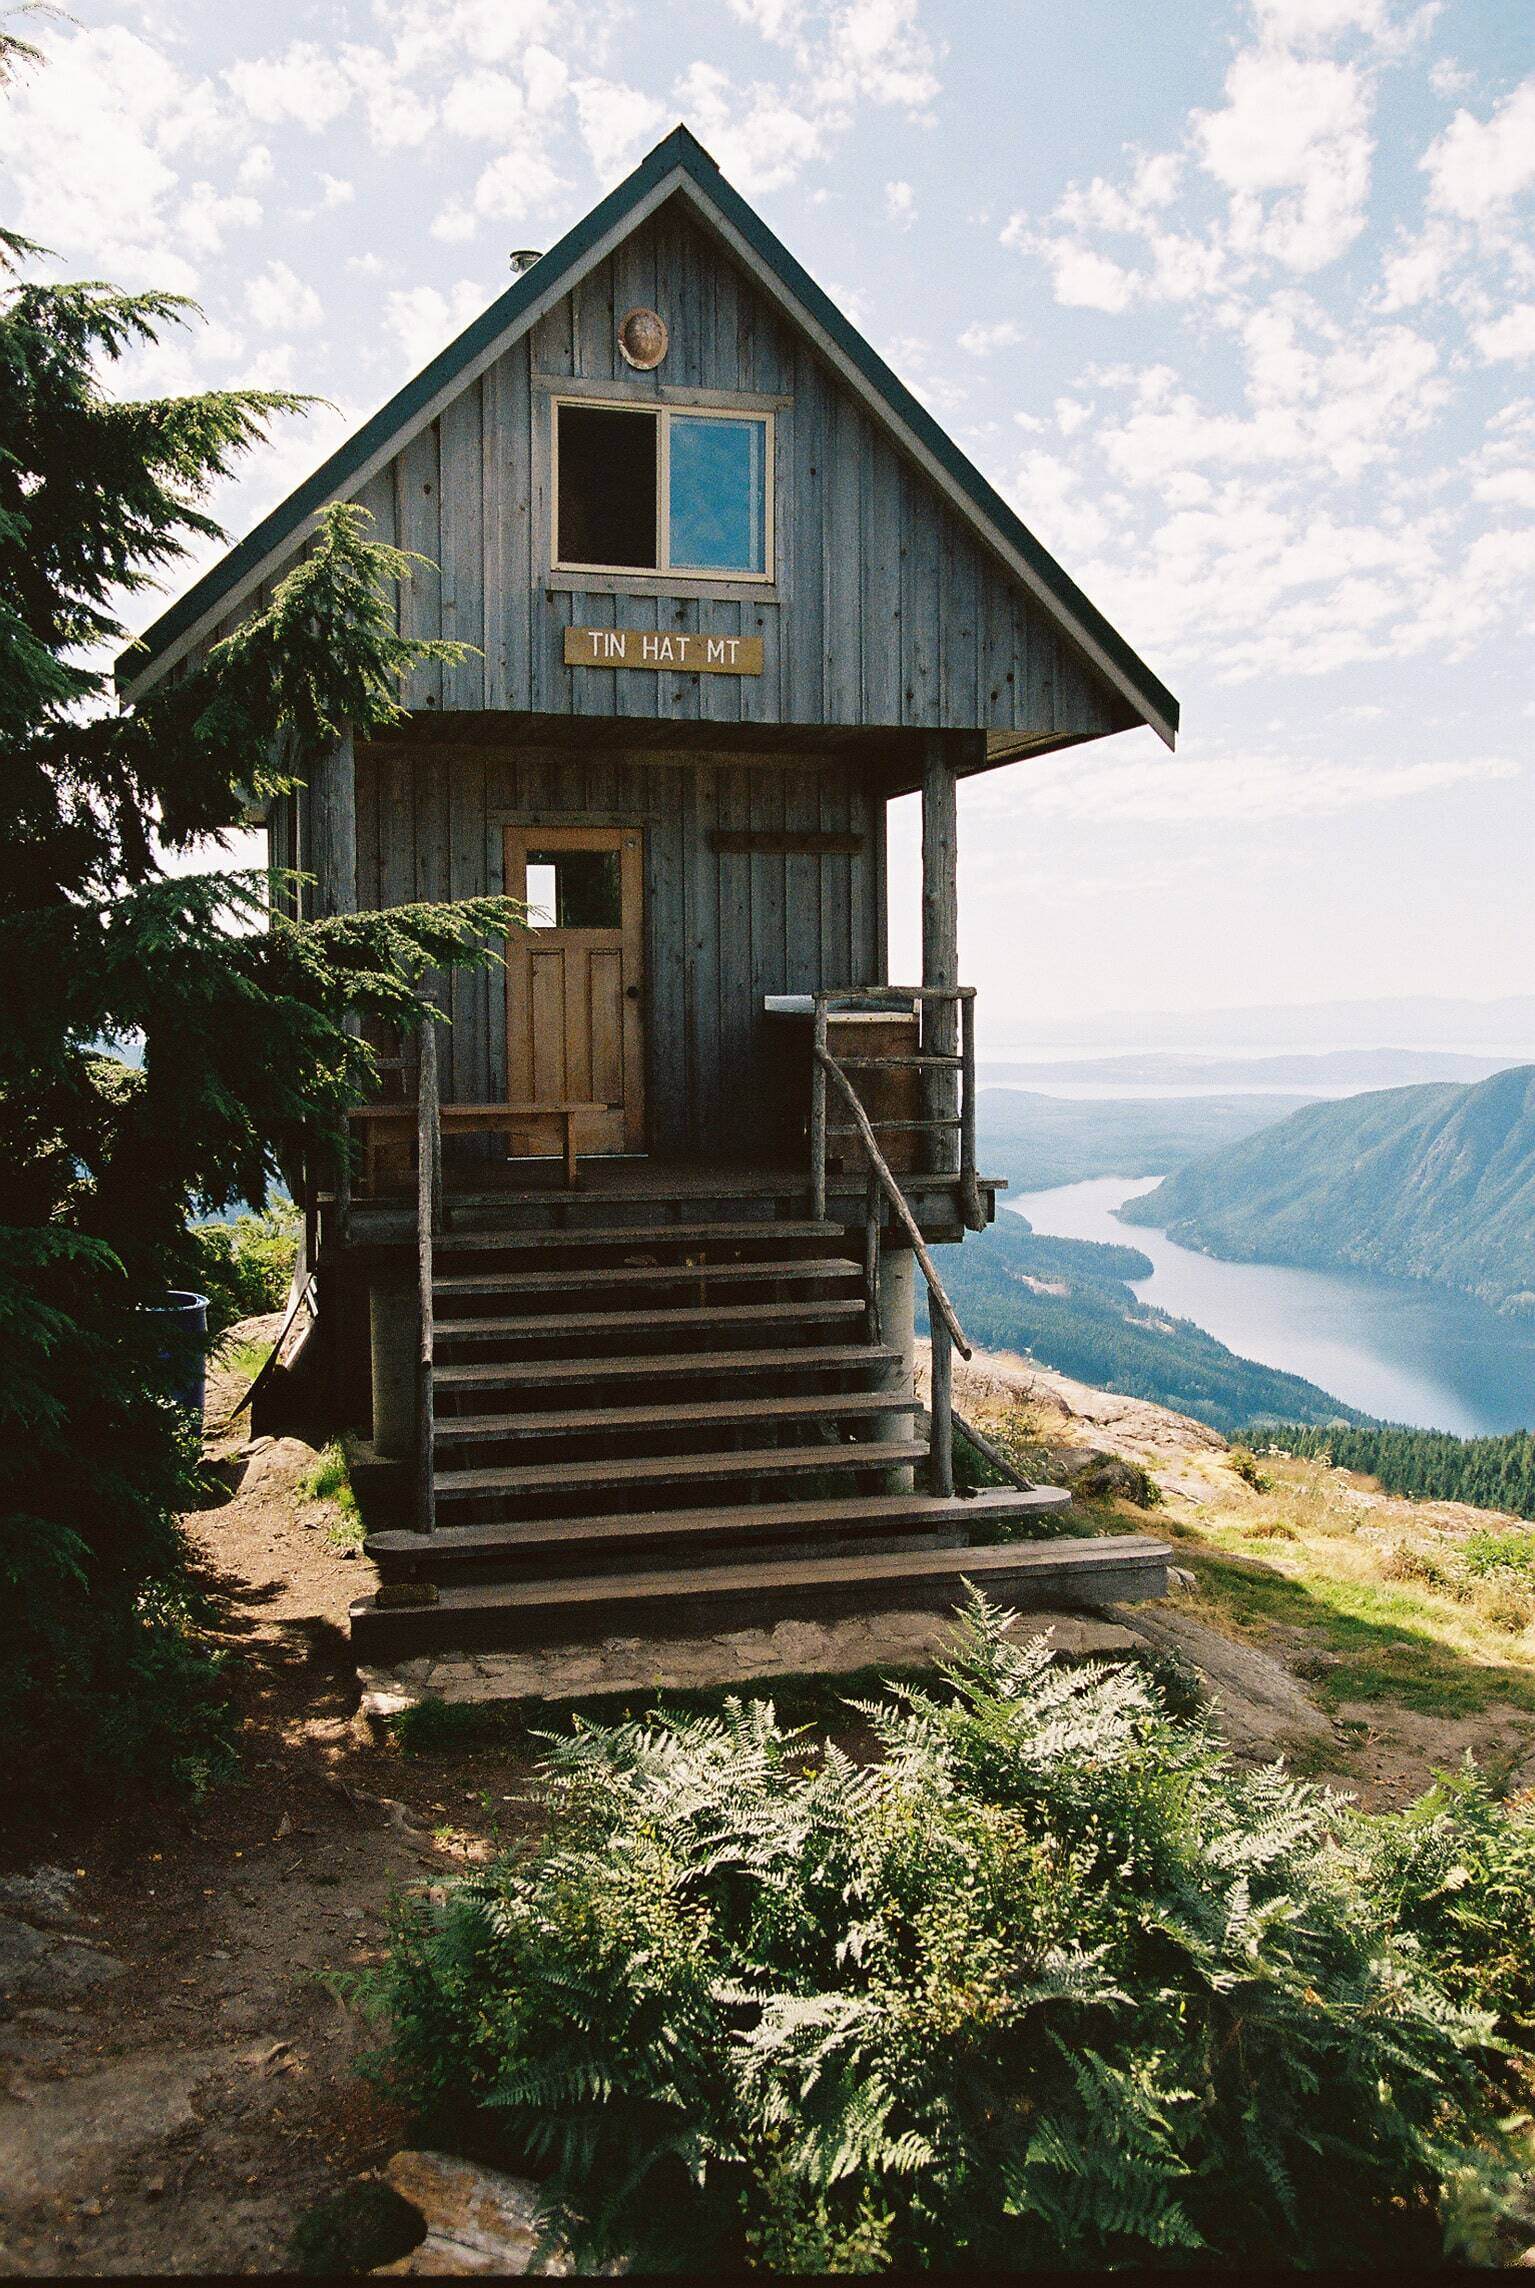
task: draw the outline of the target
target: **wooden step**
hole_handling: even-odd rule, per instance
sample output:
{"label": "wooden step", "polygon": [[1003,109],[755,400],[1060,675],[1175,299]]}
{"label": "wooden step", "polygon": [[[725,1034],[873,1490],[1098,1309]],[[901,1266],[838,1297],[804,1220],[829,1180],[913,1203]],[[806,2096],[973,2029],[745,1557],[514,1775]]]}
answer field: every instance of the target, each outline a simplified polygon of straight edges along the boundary
{"label": "wooden step", "polygon": [[766,1625],[806,1613],[820,1621],[865,1610],[953,1610],[971,1582],[1002,1606],[1016,1609],[1094,1606],[1164,1595],[1171,1548],[1141,1535],[754,1562],[649,1572],[440,1587],[434,1604],[381,1610],[369,1596],[351,1605],[352,1640],[359,1659],[390,1663],[434,1651],[571,1643],[620,1634],[711,1632],[727,1626]]}
{"label": "wooden step", "polygon": [[621,1488],[649,1484],[757,1478],[846,1469],[873,1470],[916,1463],[927,1456],[926,1442],[907,1440],[823,1443],[807,1447],[771,1447],[671,1456],[651,1456],[512,1465],[434,1473],[437,1501],[547,1492],[575,1493],[584,1489]]}
{"label": "wooden step", "polygon": [[557,1248],[603,1248],[770,1242],[776,1245],[792,1240],[846,1241],[846,1230],[838,1224],[810,1220],[784,1221],[766,1217],[757,1220],[550,1230],[484,1230],[444,1233],[433,1243],[438,1257],[465,1251],[505,1252]]}
{"label": "wooden step", "polygon": [[775,1396],[738,1395],[733,1399],[512,1413],[438,1416],[435,1425],[436,1442],[483,1442],[557,1435],[575,1437],[653,1430],[664,1432],[745,1424],[767,1424],[811,1418],[829,1420],[915,1411],[916,1398],[880,1392],[855,1391]]}
{"label": "wooden step", "polygon": [[464,1526],[441,1526],[431,1533],[396,1530],[369,1535],[365,1552],[389,1578],[412,1572],[436,1575],[475,1565],[601,1567],[645,1551],[655,1566],[666,1549],[674,1549],[678,1563],[708,1558],[716,1548],[736,1550],[781,1540],[825,1541],[952,1532],[970,1535],[983,1526],[1048,1515],[1070,1504],[1067,1489],[1042,1487],[1026,1490],[1000,1489],[964,1498],[944,1499],[919,1492],[843,1497]]}
{"label": "wooden step", "polygon": [[532,1272],[483,1272],[434,1279],[433,1297],[496,1295],[510,1296],[638,1288],[721,1281],[737,1282],[800,1281],[831,1283],[863,1278],[863,1266],[849,1258],[802,1257],[722,1263],[634,1265],[587,1268],[554,1267]]}
{"label": "wooden step", "polygon": [[482,1340],[660,1331],[683,1327],[695,1332],[770,1324],[822,1324],[862,1317],[866,1308],[861,1296],[820,1300],[764,1302],[730,1306],[683,1306],[631,1312],[553,1313],[538,1316],[443,1319],[434,1330],[438,1345],[448,1340]]}
{"label": "wooden step", "polygon": [[903,1363],[903,1353],[890,1346],[826,1344],[750,1350],[666,1353],[498,1362],[435,1367],[434,1383],[441,1391],[478,1390],[513,1384],[519,1389],[596,1382],[700,1378],[704,1376],[795,1374],[832,1371],[843,1373],[864,1369],[886,1371]]}

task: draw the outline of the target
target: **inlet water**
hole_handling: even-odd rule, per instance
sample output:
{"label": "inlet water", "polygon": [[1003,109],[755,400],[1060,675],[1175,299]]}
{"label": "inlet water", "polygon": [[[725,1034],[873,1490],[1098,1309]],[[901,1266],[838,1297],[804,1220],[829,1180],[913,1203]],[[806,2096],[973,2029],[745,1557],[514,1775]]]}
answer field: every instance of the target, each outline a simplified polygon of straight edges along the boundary
{"label": "inlet water", "polygon": [[1355,1408],[1386,1419],[1471,1436],[1535,1425],[1535,1329],[1430,1285],[1350,1270],[1335,1272],[1222,1261],[1182,1246],[1157,1229],[1121,1223],[1114,1212],[1125,1200],[1152,1189],[1159,1178],[1107,1177],[1020,1195],[1007,1202],[1042,1233],[1135,1246],[1154,1262],[1153,1275],[1134,1284],[1137,1294],[1170,1314],[1192,1320],[1240,1355],[1307,1378]]}

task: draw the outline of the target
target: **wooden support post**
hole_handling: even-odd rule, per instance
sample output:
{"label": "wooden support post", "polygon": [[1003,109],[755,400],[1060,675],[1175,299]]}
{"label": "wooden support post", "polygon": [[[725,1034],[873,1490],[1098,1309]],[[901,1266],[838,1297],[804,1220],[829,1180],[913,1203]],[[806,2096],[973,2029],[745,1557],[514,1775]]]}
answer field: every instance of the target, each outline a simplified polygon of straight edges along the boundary
{"label": "wooden support post", "polygon": [[[925,987],[949,989],[958,985],[957,826],[956,778],[948,740],[942,733],[930,733],[925,740],[922,785],[922,982]],[[953,1001],[940,1000],[923,1003],[922,1052],[954,1057],[959,1051],[959,1014]],[[957,1074],[941,1069],[925,1074],[927,1113],[934,1120],[954,1120],[957,1110]],[[960,1155],[956,1129],[936,1128],[929,1142],[929,1168],[940,1173],[956,1173]]]}
{"label": "wooden support post", "polygon": [[882,1343],[880,1302],[881,1198],[877,1175],[871,1164],[867,1177],[866,1196],[864,1273],[866,1304],[866,1339],[872,1346]]}
{"label": "wooden support post", "polygon": [[951,1498],[954,1491],[952,1443],[952,1344],[948,1328],[939,1312],[930,1308],[929,1490],[934,1496]]}
{"label": "wooden support post", "polygon": [[429,1010],[421,1029],[418,1092],[418,1140],[417,1205],[419,1339],[417,1362],[417,1530],[429,1534],[435,1527],[435,1475],[433,1242],[441,1216],[440,1149],[436,1027]]}
{"label": "wooden support post", "polygon": [[813,1050],[811,1080],[810,1140],[813,1220],[825,1221],[827,1209],[827,1123],[826,1066],[828,1019],[826,1001],[818,995],[815,1001]]}
{"label": "wooden support post", "polygon": [[303,893],[303,911],[315,919],[357,911],[357,872],[356,778],[354,744],[350,726],[345,726],[337,743],[311,766],[309,779],[300,796],[301,814],[309,830],[300,863],[314,878]]}
{"label": "wooden support post", "polygon": [[972,991],[960,1003],[961,1035],[961,1101],[960,1166],[962,1210],[967,1228],[977,1232],[985,1228],[986,1218],[978,1181],[976,1127],[975,1002]]}

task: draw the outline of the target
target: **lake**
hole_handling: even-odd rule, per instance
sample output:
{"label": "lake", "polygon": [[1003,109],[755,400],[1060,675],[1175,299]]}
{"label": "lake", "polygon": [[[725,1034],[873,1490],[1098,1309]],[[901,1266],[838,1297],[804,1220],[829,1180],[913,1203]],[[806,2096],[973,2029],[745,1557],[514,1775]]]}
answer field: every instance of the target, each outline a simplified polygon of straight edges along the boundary
{"label": "lake", "polygon": [[1123,1201],[1152,1189],[1159,1178],[1108,1177],[1022,1194],[1006,1202],[1042,1233],[1135,1246],[1154,1262],[1153,1276],[1135,1283],[1135,1292],[1171,1314],[1192,1320],[1240,1355],[1306,1377],[1353,1407],[1385,1419],[1472,1436],[1507,1431],[1535,1423],[1535,1329],[1507,1320],[1478,1303],[1420,1284],[1351,1271],[1334,1273],[1262,1264],[1225,1262],[1178,1245],[1159,1230],[1121,1223],[1113,1212]]}

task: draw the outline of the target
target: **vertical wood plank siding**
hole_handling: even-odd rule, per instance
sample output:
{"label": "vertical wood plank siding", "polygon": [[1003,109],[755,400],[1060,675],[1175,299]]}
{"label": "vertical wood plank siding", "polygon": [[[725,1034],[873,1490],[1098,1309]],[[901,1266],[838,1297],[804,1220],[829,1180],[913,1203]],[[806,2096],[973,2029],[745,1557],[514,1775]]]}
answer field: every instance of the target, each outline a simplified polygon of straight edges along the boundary
{"label": "vertical wood plank siding", "polygon": [[[645,831],[647,1097],[651,1110],[650,1149],[669,1156],[763,1156],[764,1124],[779,1113],[771,1059],[780,1034],[762,1012],[763,994],[879,981],[885,960],[877,883],[884,832],[883,801],[839,762],[719,755],[631,763],[616,755],[391,742],[357,749],[357,838],[362,897],[385,903],[445,898],[476,888],[520,894],[520,885],[504,883],[501,828],[506,824],[640,824]],[[487,1102],[507,1094],[504,994],[495,973],[454,985],[451,1029],[442,1042],[444,1098]],[[716,853],[710,837],[721,827],[783,836],[820,827],[862,837],[858,854]]]}
{"label": "vertical wood plank siding", "polygon": [[[1108,731],[1125,721],[1123,706],[825,366],[693,221],[666,208],[643,225],[358,493],[385,536],[430,558],[402,595],[401,622],[411,632],[456,636],[477,648],[459,667],[421,669],[407,694],[411,707],[762,723]],[[725,598],[687,587],[674,594],[620,595],[550,585],[550,399],[534,378],[620,383],[628,396],[665,384],[779,396],[775,463],[776,584],[772,594]],[[761,636],[765,673],[749,678],[573,668],[563,664],[563,630],[573,624]],[[616,352],[615,324],[635,303],[653,303],[668,321],[672,348],[657,377],[632,374]]]}

